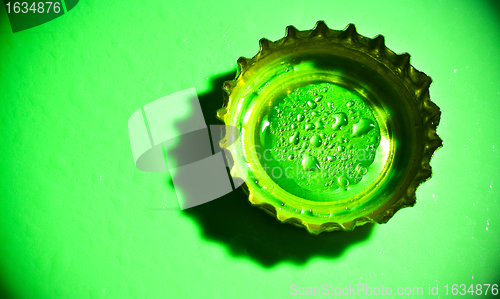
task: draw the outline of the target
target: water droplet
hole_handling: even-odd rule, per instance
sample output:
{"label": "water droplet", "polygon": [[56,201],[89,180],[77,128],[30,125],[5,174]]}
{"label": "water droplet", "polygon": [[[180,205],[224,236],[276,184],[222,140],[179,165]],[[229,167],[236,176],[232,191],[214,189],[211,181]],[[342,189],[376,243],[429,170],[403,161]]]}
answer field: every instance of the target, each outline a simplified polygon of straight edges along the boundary
{"label": "water droplet", "polygon": [[321,95],[317,97],[314,99],[314,102],[318,103],[319,102],[323,99],[323,96]]}
{"label": "water droplet", "polygon": [[309,148],[308,147],[308,143],[306,142],[305,142],[302,144],[302,148],[305,149]]}
{"label": "water droplet", "polygon": [[350,102],[347,102],[346,106],[348,107],[352,107],[354,104],[354,102],[352,101],[348,101]]}
{"label": "water droplet", "polygon": [[301,164],[304,170],[319,170],[319,163],[316,157],[313,156],[309,154],[305,154],[303,157],[302,162]]}
{"label": "water droplet", "polygon": [[297,120],[300,122],[304,120],[304,115],[300,114],[297,115]]}
{"label": "water droplet", "polygon": [[298,131],[296,132],[290,137],[289,138],[290,143],[294,145],[297,145],[298,144],[300,140],[299,136],[299,132]]}
{"label": "water droplet", "polygon": [[336,160],[336,157],[334,156],[328,156],[327,159],[328,162],[332,162]]}
{"label": "water droplet", "polygon": [[353,109],[351,109],[347,111],[351,114],[354,114],[356,111]]}
{"label": "water droplet", "polygon": [[349,184],[349,181],[343,176],[339,177],[337,178],[339,179],[337,179],[339,183],[343,188],[347,188]]}
{"label": "water droplet", "polygon": [[313,130],[315,127],[315,125],[313,124],[306,124],[305,126],[305,130]]}
{"label": "water droplet", "polygon": [[345,150],[345,146],[339,145],[338,148],[339,153],[340,152],[344,152]]}
{"label": "water droplet", "polygon": [[293,129],[297,129],[298,125],[296,124],[292,124],[291,127]]}
{"label": "water droplet", "polygon": [[324,124],[321,119],[318,119],[314,124],[315,127],[319,129],[323,129],[324,128]]}
{"label": "water droplet", "polygon": [[353,137],[357,137],[361,135],[363,135],[367,133],[375,127],[375,125],[373,121],[371,119],[361,118],[358,123],[354,124],[353,127]]}
{"label": "water droplet", "polygon": [[294,159],[295,157],[293,154],[288,156],[288,160],[290,160],[290,161]]}
{"label": "water droplet", "polygon": [[313,146],[318,147],[321,145],[322,141],[320,137],[321,136],[315,135],[311,137],[310,142]]}
{"label": "water droplet", "polygon": [[319,116],[319,113],[318,113],[314,111],[311,113],[311,116],[315,117]]}
{"label": "water droplet", "polygon": [[322,90],[323,94],[324,93],[328,92],[328,88],[326,87],[325,86]]}
{"label": "water droplet", "polygon": [[310,101],[310,99],[307,103],[307,104],[311,109],[315,109],[317,106],[317,105],[314,101]]}
{"label": "water droplet", "polygon": [[347,115],[343,112],[335,114],[332,116],[335,118],[335,122],[332,126],[332,127],[334,130],[338,130],[342,127],[341,126],[347,125],[348,121],[347,119]]}
{"label": "water droplet", "polygon": [[359,163],[356,167],[356,171],[358,174],[358,175],[362,176],[366,174],[367,172],[367,168],[366,168],[360,164]]}

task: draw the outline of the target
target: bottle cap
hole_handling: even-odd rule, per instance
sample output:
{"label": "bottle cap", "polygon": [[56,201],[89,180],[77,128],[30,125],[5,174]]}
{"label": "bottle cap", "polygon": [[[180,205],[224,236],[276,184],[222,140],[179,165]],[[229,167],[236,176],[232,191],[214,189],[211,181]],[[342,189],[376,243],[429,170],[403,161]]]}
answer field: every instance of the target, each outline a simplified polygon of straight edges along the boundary
{"label": "bottle cap", "polygon": [[324,231],[349,230],[367,223],[386,223],[399,209],[415,205],[415,189],[431,176],[430,160],[435,150],[443,144],[436,132],[441,112],[428,96],[431,78],[410,65],[410,55],[406,53],[398,55],[387,48],[381,35],[371,39],[357,33],[355,26],[351,24],[344,30],[330,30],[323,21],[319,21],[313,30],[299,31],[294,26],[288,26],[284,37],[274,42],[264,39],[260,39],[260,51],[252,58],[239,58],[236,78],[223,84],[225,105],[216,114],[227,126],[226,135],[221,142],[221,147],[229,151],[234,161],[231,171],[232,176],[244,179],[250,202],[275,216],[278,220],[304,227],[314,235]]}

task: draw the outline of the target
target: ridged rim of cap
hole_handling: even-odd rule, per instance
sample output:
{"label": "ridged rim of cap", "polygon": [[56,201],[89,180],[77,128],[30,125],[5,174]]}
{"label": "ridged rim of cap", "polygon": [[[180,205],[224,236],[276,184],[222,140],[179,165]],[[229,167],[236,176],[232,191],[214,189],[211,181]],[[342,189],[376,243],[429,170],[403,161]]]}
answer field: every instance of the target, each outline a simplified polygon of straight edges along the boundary
{"label": "ridged rim of cap", "polygon": [[[413,206],[416,202],[416,189],[432,176],[430,161],[435,151],[442,146],[443,142],[436,132],[440,120],[441,112],[438,106],[430,100],[429,89],[432,81],[430,77],[414,68],[410,63],[410,57],[409,53],[397,54],[385,46],[385,38],[381,35],[371,38],[360,35],[353,24],[349,24],[344,30],[336,30],[328,28],[324,21],[318,21],[312,30],[299,31],[293,26],[287,26],[285,36],[277,41],[273,41],[263,38],[259,41],[260,50],[253,58],[240,57],[237,61],[237,72],[234,80],[223,82],[223,107],[217,111],[217,117],[228,126],[231,118],[228,112],[236,103],[231,98],[232,91],[244,74],[258,61],[282,47],[312,39],[336,39],[346,47],[355,51],[362,52],[385,66],[403,82],[409,92],[413,93],[418,103],[424,126],[423,130],[425,145],[419,168],[403,196],[387,209],[369,217],[360,217],[348,222],[341,223],[335,222],[328,222],[320,225],[309,223],[305,220],[294,217],[289,217],[279,213],[279,208],[256,195],[251,188],[245,188],[249,194],[249,201],[254,205],[266,211],[282,222],[289,223],[306,228],[310,233],[317,234],[326,231],[344,230],[348,231],[367,223],[385,223],[400,209]],[[223,137],[220,143],[221,148],[228,148],[227,138]],[[242,177],[237,174],[236,165],[231,170],[232,177]]]}

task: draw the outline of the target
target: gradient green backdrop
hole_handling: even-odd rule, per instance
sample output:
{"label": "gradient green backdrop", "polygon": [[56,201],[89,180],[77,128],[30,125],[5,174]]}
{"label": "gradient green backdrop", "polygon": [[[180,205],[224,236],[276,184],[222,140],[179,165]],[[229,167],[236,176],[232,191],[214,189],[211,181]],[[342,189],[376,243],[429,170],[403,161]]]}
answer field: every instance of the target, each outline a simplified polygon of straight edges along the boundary
{"label": "gradient green backdrop", "polygon": [[[13,34],[3,7],[0,11],[0,275],[2,295],[15,298],[280,298],[290,296],[290,285],[307,286],[365,284],[372,287],[388,286],[392,288],[421,286],[427,295],[429,285],[439,284],[439,297],[444,299],[444,284],[500,283],[499,121],[500,103],[500,5],[498,1],[256,1],[239,3],[232,1],[88,1],[82,1],[67,14],[37,27]],[[298,29],[311,29],[320,18],[336,30],[354,22],[361,34],[370,37],[383,33],[388,46],[397,53],[410,52],[412,65],[434,78],[430,96],[443,112],[438,131],[445,144],[430,161],[435,175],[417,190],[417,206],[398,212],[388,224],[362,227],[351,233],[325,233],[318,236],[308,235],[305,230],[281,224],[249,204],[240,190],[205,205],[183,211],[175,209],[175,192],[168,174],[141,172],[134,167],[126,123],[131,114],[142,106],[161,97],[192,86],[197,88],[207,123],[216,123],[212,114],[221,104],[221,82],[234,76],[238,56],[252,57],[258,50],[258,40],[263,37],[274,40],[283,36],[286,25],[294,24]]]}

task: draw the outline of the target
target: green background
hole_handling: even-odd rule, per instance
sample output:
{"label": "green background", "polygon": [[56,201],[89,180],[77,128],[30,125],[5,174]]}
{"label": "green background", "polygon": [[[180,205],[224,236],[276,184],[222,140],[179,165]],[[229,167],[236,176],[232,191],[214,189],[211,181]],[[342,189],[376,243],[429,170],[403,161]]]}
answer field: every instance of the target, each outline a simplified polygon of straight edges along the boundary
{"label": "green background", "polygon": [[[422,287],[427,294],[429,285],[439,284],[439,297],[444,298],[444,284],[500,283],[499,127],[500,93],[500,6],[497,1],[256,1],[240,3],[232,1],[82,1],[68,13],[48,23],[13,34],[3,7],[0,11],[0,277],[3,296],[18,298],[280,298],[290,296],[290,285],[307,286],[364,284],[375,287]],[[318,20],[324,20],[330,28],[341,29],[353,22],[361,34],[369,37],[384,34],[387,46],[398,53],[410,52],[412,65],[434,78],[430,96],[443,112],[438,131],[445,144],[432,158],[433,177],[418,189],[416,206],[399,212],[385,225],[367,225],[352,232],[325,233],[313,237],[301,229],[279,223],[261,211],[249,205],[240,189],[208,204],[182,211],[175,208],[176,196],[168,174],[142,172],[134,167],[126,123],[134,111],[161,97],[193,86],[197,89],[207,123],[216,123],[212,114],[222,103],[221,82],[234,76],[238,56],[252,57],[258,50],[258,40],[263,37],[275,40],[283,36],[285,27],[291,24],[302,30],[311,29]]]}

